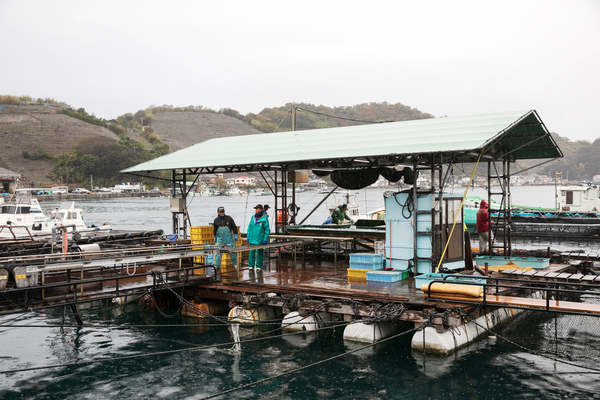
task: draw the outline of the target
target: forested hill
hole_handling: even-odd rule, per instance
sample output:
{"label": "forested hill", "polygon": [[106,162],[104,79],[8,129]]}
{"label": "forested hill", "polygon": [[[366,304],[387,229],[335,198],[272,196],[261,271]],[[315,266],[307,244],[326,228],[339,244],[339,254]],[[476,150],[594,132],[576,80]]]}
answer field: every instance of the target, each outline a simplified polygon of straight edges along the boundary
{"label": "forested hill", "polygon": [[539,173],[553,176],[556,171],[563,172],[563,179],[583,181],[591,181],[593,176],[600,173],[600,138],[591,143],[584,141],[572,141],[555,133],[551,133],[565,157],[550,163],[540,168]]}
{"label": "forested hill", "polygon": [[[227,108],[216,111],[199,106],[177,107],[166,105],[158,107],[152,106],[147,109],[138,111],[134,114],[126,114],[117,118],[116,122],[123,127],[136,130],[143,130],[146,136],[155,134],[174,151],[216,137],[251,134],[263,132],[270,133],[292,130],[291,102],[281,107],[265,108],[259,114],[250,113],[243,115],[235,110]],[[400,104],[390,104],[385,103],[366,103],[348,107],[330,107],[301,103],[293,103],[297,110],[296,117],[296,130],[327,128],[388,121],[400,121],[429,118],[434,116]],[[237,124],[227,117],[232,117],[238,120]]]}
{"label": "forested hill", "polygon": [[[347,126],[370,123],[393,121],[402,121],[419,119],[434,118],[431,114],[423,113],[418,110],[399,103],[393,104],[383,103],[365,103],[353,106],[331,107],[302,103],[293,103],[297,109],[296,120],[296,130],[301,130]],[[292,129],[292,123],[290,114],[292,103],[281,107],[263,109],[259,114],[249,114],[242,116],[237,111],[229,109],[219,110],[225,114],[243,120],[262,132],[288,131]]]}

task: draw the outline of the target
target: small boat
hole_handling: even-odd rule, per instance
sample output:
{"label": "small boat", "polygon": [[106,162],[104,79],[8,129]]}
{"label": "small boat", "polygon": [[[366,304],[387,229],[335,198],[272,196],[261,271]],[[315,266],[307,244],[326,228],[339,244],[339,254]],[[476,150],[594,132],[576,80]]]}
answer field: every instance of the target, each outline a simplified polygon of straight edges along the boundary
{"label": "small boat", "polygon": [[351,219],[351,222],[344,220],[342,225],[353,225],[366,227],[369,226],[377,226],[385,224],[385,207],[376,209],[371,211],[366,214],[360,214],[359,208],[355,200],[360,193],[356,192],[351,200],[351,193],[347,192],[341,196],[341,199],[336,198],[336,202],[334,205],[328,206],[329,214],[331,215],[335,209],[342,204],[346,204],[347,208],[346,213]]}
{"label": "small boat", "polygon": [[225,195],[228,196],[242,196],[246,194],[247,193],[243,191],[238,188],[234,187],[227,190],[226,189]]}
{"label": "small boat", "polygon": [[[83,236],[87,236],[91,232],[100,232],[98,231],[106,232],[112,230],[108,222],[98,226],[93,223],[88,225],[84,222],[83,215],[83,210],[75,207],[73,202],[69,208],[58,208],[51,212],[51,220],[54,224],[54,226],[74,226],[74,230]],[[32,232],[34,236],[38,235],[35,225]],[[42,233],[41,228],[38,232]]]}
{"label": "small boat", "polygon": [[200,191],[195,193],[195,195],[205,197],[207,197],[215,195],[215,193],[210,189],[206,188],[201,190]]}
{"label": "small boat", "polygon": [[16,230],[4,229],[0,231],[0,238],[12,238],[24,236],[27,237],[31,236],[38,239],[51,236],[53,232],[53,228],[57,226],[66,226],[69,233],[73,232],[77,232],[83,237],[99,231],[106,232],[111,230],[110,224],[106,223],[100,226],[92,224],[88,226],[83,219],[83,210],[75,207],[73,202],[69,208],[58,208],[54,210],[49,218],[45,215],[38,202],[35,198],[24,199],[20,198],[16,204],[4,204],[1,209],[0,216],[0,226],[17,226],[22,229]]}
{"label": "small boat", "polygon": [[[44,213],[37,199],[29,196],[20,196],[12,203],[8,202],[3,204],[0,209],[0,226],[17,226],[24,227],[32,231],[35,229],[51,231],[54,224]],[[10,237],[14,234],[5,232],[0,234],[3,238],[5,236]]]}

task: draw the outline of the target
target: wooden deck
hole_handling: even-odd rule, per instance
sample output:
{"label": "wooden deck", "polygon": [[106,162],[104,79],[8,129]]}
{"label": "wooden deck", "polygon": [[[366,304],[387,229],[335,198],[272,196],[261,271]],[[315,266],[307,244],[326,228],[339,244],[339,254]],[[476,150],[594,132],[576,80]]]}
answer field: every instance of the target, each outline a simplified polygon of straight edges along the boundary
{"label": "wooden deck", "polygon": [[509,307],[513,307],[546,310],[564,312],[599,314],[600,316],[600,304],[592,304],[558,300],[549,300],[508,296],[487,295],[486,300],[488,304]]}

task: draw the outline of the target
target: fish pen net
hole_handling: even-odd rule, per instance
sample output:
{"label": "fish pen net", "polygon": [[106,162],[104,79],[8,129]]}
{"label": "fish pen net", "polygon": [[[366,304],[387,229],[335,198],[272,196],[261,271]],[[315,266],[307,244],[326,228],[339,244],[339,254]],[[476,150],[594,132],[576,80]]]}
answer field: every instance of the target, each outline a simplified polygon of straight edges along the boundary
{"label": "fish pen net", "polygon": [[[505,339],[510,344],[530,353],[565,363],[582,367],[581,372],[585,373],[586,367],[591,371],[599,371],[597,361],[600,357],[600,316],[559,313],[543,311],[526,311],[508,325],[498,331],[499,336]],[[589,304],[600,304],[600,292],[587,292],[576,296],[578,299],[570,298],[571,301],[575,300]]]}

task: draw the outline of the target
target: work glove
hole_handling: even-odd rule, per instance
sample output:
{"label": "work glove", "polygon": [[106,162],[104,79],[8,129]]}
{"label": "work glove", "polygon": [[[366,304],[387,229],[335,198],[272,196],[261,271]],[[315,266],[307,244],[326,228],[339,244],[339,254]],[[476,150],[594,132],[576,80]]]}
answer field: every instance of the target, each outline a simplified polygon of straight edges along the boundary
{"label": "work glove", "polygon": [[234,238],[236,242],[238,239],[238,234],[234,234]]}

